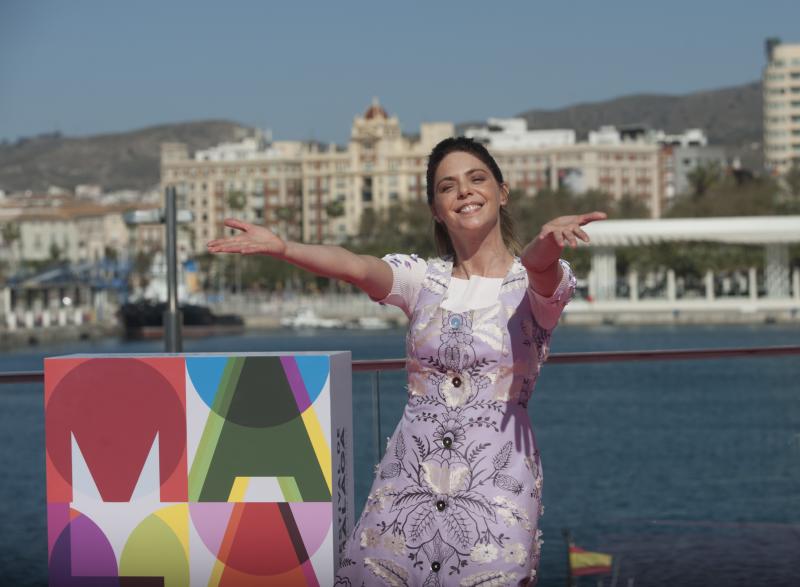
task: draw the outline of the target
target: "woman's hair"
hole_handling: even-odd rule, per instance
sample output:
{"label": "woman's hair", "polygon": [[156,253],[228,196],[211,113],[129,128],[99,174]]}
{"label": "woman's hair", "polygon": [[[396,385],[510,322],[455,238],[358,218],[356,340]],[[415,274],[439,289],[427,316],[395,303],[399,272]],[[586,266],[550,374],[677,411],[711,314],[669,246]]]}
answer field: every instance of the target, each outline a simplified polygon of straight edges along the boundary
{"label": "woman's hair", "polygon": [[[462,137],[444,139],[434,147],[428,159],[427,174],[427,198],[429,206],[433,206],[435,194],[435,175],[439,165],[446,156],[454,152],[465,152],[474,156],[480,160],[488,167],[498,184],[502,184],[504,182],[501,170],[485,146],[470,138]],[[518,255],[521,250],[521,245],[515,233],[513,219],[505,206],[500,206],[500,225],[503,242],[512,255]],[[434,239],[438,255],[451,255],[457,262],[455,249],[445,226],[442,222],[434,222]]]}

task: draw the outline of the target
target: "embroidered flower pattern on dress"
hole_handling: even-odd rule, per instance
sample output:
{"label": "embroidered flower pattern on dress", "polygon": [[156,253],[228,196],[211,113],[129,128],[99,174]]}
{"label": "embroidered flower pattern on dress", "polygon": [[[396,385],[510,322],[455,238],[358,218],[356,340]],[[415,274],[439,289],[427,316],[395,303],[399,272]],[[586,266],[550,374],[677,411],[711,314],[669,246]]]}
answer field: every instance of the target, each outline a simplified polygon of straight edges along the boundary
{"label": "embroidered flower pattern on dress", "polygon": [[[531,446],[521,447],[514,442],[517,425],[508,425],[509,416],[516,418],[532,393],[541,362],[546,358],[550,333],[538,325],[526,300],[527,272],[517,259],[501,287],[497,304],[457,313],[440,307],[451,279],[452,260],[429,260],[411,316],[407,339],[408,404],[377,471],[377,478],[351,538],[339,579],[351,581],[353,585],[508,586],[522,578],[535,580],[541,545],[537,524],[541,510],[541,473],[538,453],[530,428]],[[402,269],[423,261],[402,255],[386,258],[389,263]],[[529,425],[525,415],[521,425]]]}

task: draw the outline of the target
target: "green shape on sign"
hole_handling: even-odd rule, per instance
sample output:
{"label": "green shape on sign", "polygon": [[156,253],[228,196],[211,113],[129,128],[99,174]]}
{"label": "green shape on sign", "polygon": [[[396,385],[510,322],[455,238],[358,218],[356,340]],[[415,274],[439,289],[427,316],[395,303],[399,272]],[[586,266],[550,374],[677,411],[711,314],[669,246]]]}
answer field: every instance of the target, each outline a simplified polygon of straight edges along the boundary
{"label": "green shape on sign", "polygon": [[225,418],[217,432],[210,418],[200,444],[216,440],[213,446],[203,446],[197,453],[209,462],[195,460],[197,467],[196,482],[202,480],[200,492],[195,492],[195,483],[190,484],[192,499],[203,502],[227,502],[236,477],[266,477],[289,478],[293,480],[291,485],[279,481],[284,495],[291,495],[294,501],[330,501],[331,495],[279,357],[248,357],[236,360],[243,363],[236,373],[232,368],[229,383],[218,393],[214,408],[219,407],[219,414]]}

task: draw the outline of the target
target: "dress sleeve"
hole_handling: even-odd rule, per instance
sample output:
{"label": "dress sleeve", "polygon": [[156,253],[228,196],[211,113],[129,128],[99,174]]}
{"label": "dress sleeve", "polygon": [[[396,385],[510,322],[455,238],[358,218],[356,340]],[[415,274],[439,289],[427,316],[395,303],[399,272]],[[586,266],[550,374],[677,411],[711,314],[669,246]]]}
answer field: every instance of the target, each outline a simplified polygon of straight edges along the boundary
{"label": "dress sleeve", "polygon": [[383,300],[375,300],[383,304],[393,305],[399,308],[410,318],[416,303],[419,292],[427,271],[427,262],[414,254],[408,255],[395,253],[386,255],[382,258],[391,267],[393,274],[393,282],[391,291]]}
{"label": "dress sleeve", "polygon": [[562,271],[562,278],[553,294],[549,297],[545,297],[535,291],[530,283],[528,287],[528,295],[534,316],[541,327],[547,330],[551,330],[555,327],[564,308],[574,295],[577,280],[568,261],[561,259],[559,261]]}

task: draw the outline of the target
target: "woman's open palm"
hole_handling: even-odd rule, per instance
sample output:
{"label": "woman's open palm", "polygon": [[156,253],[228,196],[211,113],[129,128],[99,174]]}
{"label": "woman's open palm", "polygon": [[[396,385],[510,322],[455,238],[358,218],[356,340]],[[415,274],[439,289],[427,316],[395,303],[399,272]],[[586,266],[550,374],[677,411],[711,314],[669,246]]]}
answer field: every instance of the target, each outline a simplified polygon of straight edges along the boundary
{"label": "woman's open palm", "polygon": [[264,226],[255,225],[235,219],[225,219],[224,226],[241,231],[230,237],[213,240],[207,243],[207,250],[212,253],[236,253],[248,255],[257,254],[262,254],[274,256],[281,256],[286,251],[286,242]]}
{"label": "woman's open palm", "polygon": [[544,225],[541,230],[537,238],[542,240],[551,235],[559,247],[563,247],[568,244],[573,247],[576,247],[579,239],[587,243],[590,241],[589,237],[581,227],[591,222],[608,218],[605,212],[595,211],[590,213],[557,217]]}

